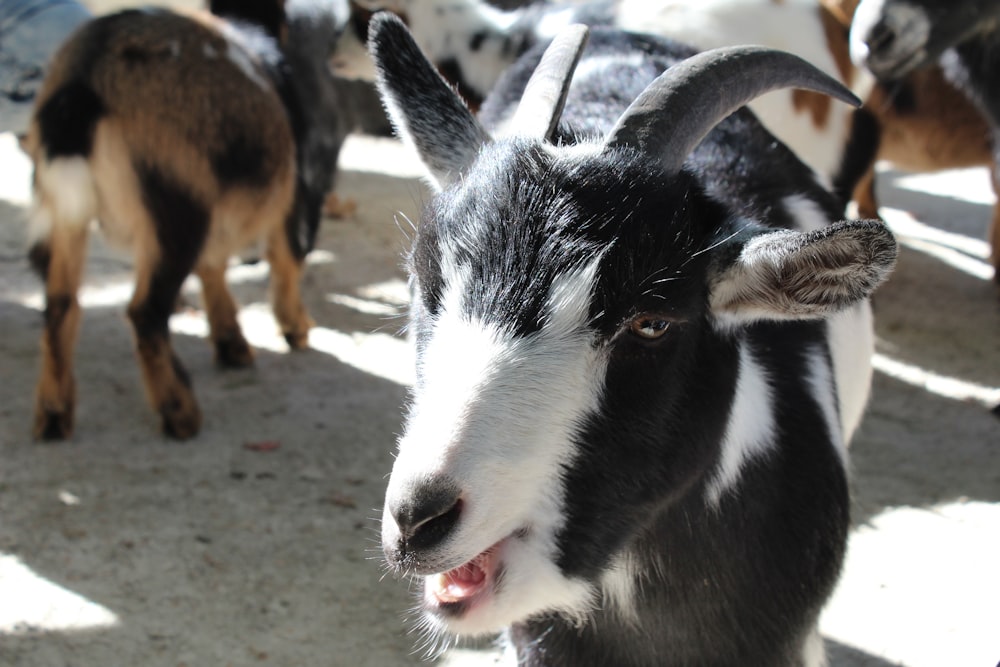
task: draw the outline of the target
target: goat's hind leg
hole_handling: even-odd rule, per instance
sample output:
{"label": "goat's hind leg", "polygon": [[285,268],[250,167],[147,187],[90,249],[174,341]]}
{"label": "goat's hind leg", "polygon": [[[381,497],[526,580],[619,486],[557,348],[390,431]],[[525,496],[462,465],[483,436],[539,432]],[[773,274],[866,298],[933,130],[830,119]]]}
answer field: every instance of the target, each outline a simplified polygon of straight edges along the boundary
{"label": "goat's hind leg", "polygon": [[73,356],[81,315],[77,294],[81,282],[86,254],[87,236],[87,223],[54,225],[47,239],[36,241],[30,251],[29,258],[45,282],[44,330],[41,339],[42,356],[41,371],[36,391],[33,433],[36,439],[52,440],[65,439],[72,435],[75,411],[75,380],[73,372]]}
{"label": "goat's hind leg", "polygon": [[244,337],[237,319],[237,308],[225,281],[225,266],[202,264],[195,270],[202,284],[204,303],[210,327],[210,333],[216,352],[216,360],[221,366],[233,368],[247,367],[253,364],[253,352]]}
{"label": "goat's hind leg", "polygon": [[[996,201],[993,208],[989,229],[990,255],[991,262],[994,268],[994,280],[998,287],[1000,287],[1000,177],[998,177],[998,163],[995,163],[991,171],[991,178]],[[995,160],[1000,160],[1000,151],[994,151]]]}
{"label": "goat's hind leg", "polygon": [[141,265],[137,267],[136,289],[128,309],[128,314],[134,329],[137,353],[149,402],[162,418],[162,429],[165,434],[176,439],[186,439],[195,436],[200,428],[202,416],[192,390],[189,376],[172,349],[169,336],[169,321],[180,289],[191,267],[170,266],[159,263],[153,266]]}
{"label": "goat's hind leg", "polygon": [[272,228],[269,236],[267,253],[270,266],[271,296],[273,311],[286,341],[292,349],[301,349],[308,346],[308,331],[314,324],[301,301],[300,281],[304,261],[296,258],[292,252],[285,227],[281,226]]}

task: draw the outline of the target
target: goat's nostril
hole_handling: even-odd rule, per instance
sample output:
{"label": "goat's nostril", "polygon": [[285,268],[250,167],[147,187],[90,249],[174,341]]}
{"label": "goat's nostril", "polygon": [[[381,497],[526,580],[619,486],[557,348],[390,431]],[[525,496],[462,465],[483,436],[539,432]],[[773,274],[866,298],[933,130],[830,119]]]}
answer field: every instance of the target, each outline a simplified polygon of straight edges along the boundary
{"label": "goat's nostril", "polygon": [[460,498],[460,492],[455,485],[434,484],[418,489],[406,502],[402,502],[391,512],[408,550],[417,550],[430,548],[443,541],[456,525],[462,510],[463,502]]}
{"label": "goat's nostril", "polygon": [[868,44],[870,52],[875,53],[890,48],[896,39],[896,32],[886,22],[878,22],[871,30],[865,41]]}
{"label": "goat's nostril", "polygon": [[408,544],[411,550],[420,550],[430,548],[442,542],[451,532],[457,523],[461,513],[463,502],[459,498],[448,510],[436,516],[428,518],[414,528],[408,539]]}

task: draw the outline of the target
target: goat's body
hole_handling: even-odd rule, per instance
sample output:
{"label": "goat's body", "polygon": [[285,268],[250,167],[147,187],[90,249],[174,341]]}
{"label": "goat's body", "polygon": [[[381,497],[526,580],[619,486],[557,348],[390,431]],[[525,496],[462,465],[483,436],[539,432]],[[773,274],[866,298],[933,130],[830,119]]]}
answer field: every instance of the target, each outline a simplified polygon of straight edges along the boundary
{"label": "goat's body", "polygon": [[[386,498],[382,545],[391,564],[424,576],[425,623],[433,630],[479,635],[508,625],[521,665],[819,665],[823,654],[815,623],[840,571],[848,522],[845,444],[860,418],[870,380],[871,320],[863,289],[814,277],[829,270],[819,249],[793,271],[755,272],[771,251],[727,248],[734,239],[835,239],[840,204],[802,163],[743,109],[716,124],[696,148],[640,150],[634,143],[609,143],[637,104],[641,119],[663,116],[638,102],[693,50],[666,40],[596,29],[575,70],[557,128],[544,142],[517,135],[531,88],[529,73],[549,71],[533,49],[507,71],[481,109],[482,130],[416,62],[386,19],[372,46],[383,61],[381,87],[398,128],[420,151],[440,190],[428,205],[417,233],[410,266],[414,290],[411,317],[418,357],[418,379]],[[867,257],[886,251],[884,230],[870,224],[857,250]],[[747,252],[747,273],[715,272],[735,258]],[[830,301],[846,304],[815,320],[813,305]],[[457,120],[445,129],[433,121],[439,112]],[[840,241],[828,259],[840,267]]]}
{"label": "goat's body", "polygon": [[[759,44],[794,53],[841,81],[862,98],[866,97],[872,85],[871,77],[852,66],[847,52],[846,29],[838,25],[824,5],[816,0],[789,0],[779,3],[757,0],[658,0],[650,4],[644,0],[622,0],[616,11],[615,27],[669,37],[703,50],[734,44]],[[829,188],[838,178],[843,167],[845,145],[852,128],[853,109],[833,103],[828,97],[805,91],[782,90],[766,94],[749,105],[764,125],[822,177]]]}
{"label": "goat's body", "polygon": [[201,278],[214,342],[221,364],[241,366],[251,362],[251,353],[235,319],[236,307],[225,286],[224,273],[230,255],[261,235],[268,239],[276,313],[288,340],[295,345],[303,345],[309,324],[297,292],[301,258],[291,247],[299,220],[291,213],[296,194],[296,148],[285,107],[275,85],[277,52],[263,39],[264,51],[249,49],[238,33],[166,11],[127,11],[94,20],[73,36],[58,54],[41,93],[27,144],[36,166],[32,259],[46,281],[46,334],[43,338],[43,371],[39,385],[35,432],[38,437],[64,437],[71,432],[73,407],[72,350],[80,310],[75,297],[81,278],[89,222],[97,218],[108,241],[129,251],[135,261],[136,287],[129,309],[149,400],[161,414],[166,433],[183,438],[196,433],[201,419],[186,373],[170,349],[167,322],[184,279],[193,271]]}
{"label": "goat's body", "polygon": [[[225,261],[233,250],[257,236],[277,219],[283,224],[293,195],[295,149],[285,112],[266,70],[247,52],[215,31],[178,15],[126,13],[90,23],[60,57],[40,96],[35,152],[39,157],[37,177],[42,199],[71,196],[64,190],[77,188],[75,199],[91,202],[65,222],[85,223],[97,217],[108,240],[140,255],[151,249],[148,240],[172,235],[196,245],[209,262]],[[182,197],[192,200],[198,212],[192,217],[157,221],[143,200],[155,197],[156,180],[166,188],[183,183]],[[90,176],[67,184],[59,174],[76,161]],[[182,52],[200,52],[198,67],[170,66]],[[85,54],[96,40],[105,45],[105,50]],[[258,111],[246,115],[240,107],[251,102]],[[260,185],[274,182],[278,186],[262,193]],[[212,224],[223,216],[229,224]],[[65,122],[70,114],[77,117],[73,124]],[[258,210],[270,211],[270,215],[256,216]]]}

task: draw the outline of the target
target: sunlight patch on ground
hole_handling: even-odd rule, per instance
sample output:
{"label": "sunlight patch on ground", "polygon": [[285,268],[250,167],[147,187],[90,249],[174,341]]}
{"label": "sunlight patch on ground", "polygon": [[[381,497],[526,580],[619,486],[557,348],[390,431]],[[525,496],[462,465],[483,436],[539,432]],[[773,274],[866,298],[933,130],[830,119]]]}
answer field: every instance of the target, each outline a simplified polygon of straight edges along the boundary
{"label": "sunlight patch on ground", "polygon": [[1000,550],[1000,505],[960,501],[929,508],[891,507],[852,533],[844,573],[839,587],[821,619],[821,629],[826,637],[908,667],[934,667],[955,664],[955,655],[962,655],[962,665],[995,665],[1000,656],[997,630],[1000,626],[1000,570],[995,563]]}
{"label": "sunlight patch on ground", "polygon": [[895,379],[942,397],[963,402],[977,402],[991,409],[1000,403],[1000,388],[982,385],[957,378],[945,376],[893,358],[877,352],[873,357],[873,365],[875,369]]}
{"label": "sunlight patch on ground", "polygon": [[915,220],[909,213],[888,207],[882,207],[879,212],[896,237],[900,244],[933,257],[950,266],[982,280],[991,280],[994,272],[993,267],[987,262],[990,252],[989,244],[985,241],[973,238],[960,234],[944,231]]}
{"label": "sunlight patch on ground", "polygon": [[5,601],[0,606],[0,634],[22,634],[55,631],[81,631],[113,627],[119,624],[119,619],[113,612],[82,596],[40,576],[14,556],[0,553],[0,600]]}
{"label": "sunlight patch on ground", "polygon": [[362,334],[358,333],[348,334],[316,326],[310,333],[310,347],[335,357],[339,360],[369,374],[403,385],[408,386],[414,383],[414,371],[413,353],[407,341],[385,333]]}
{"label": "sunlight patch on ground", "polygon": [[350,308],[358,312],[383,317],[391,322],[395,321],[399,327],[403,326],[406,313],[409,296],[407,285],[404,281],[397,279],[384,282],[363,286],[357,289],[357,296],[345,294],[332,293],[327,296],[327,301]]}
{"label": "sunlight patch on ground", "polygon": [[338,162],[338,168],[344,171],[366,172],[378,174],[382,176],[392,176],[404,178],[420,178],[426,173],[415,152],[411,148],[392,138],[357,136],[349,136],[343,145]]}
{"label": "sunlight patch on ground", "polygon": [[[317,325],[309,331],[309,347],[334,357],[342,362],[369,374],[403,385],[412,385],[414,378],[413,353],[407,341],[388,333],[380,332],[363,333],[357,332],[350,334]],[[289,347],[279,332],[269,304],[258,302],[243,306],[238,315],[239,323],[247,340],[254,348],[282,354],[289,352]],[[189,310],[174,315],[170,321],[170,331],[183,335],[205,338],[210,334],[204,312]],[[370,313],[383,309],[392,314],[394,321],[399,312],[399,305],[387,305],[383,300],[370,300],[344,295],[331,295],[330,299],[347,307],[352,307],[359,312]],[[369,292],[381,293],[377,287],[369,286]],[[397,327],[394,323],[390,330],[395,331]]]}
{"label": "sunlight patch on ground", "polygon": [[973,238],[962,234],[946,231],[914,219],[909,213],[889,207],[883,207],[880,211],[893,233],[910,239],[928,242],[958,251],[973,257],[985,260],[989,258],[990,250],[989,243],[982,239]]}
{"label": "sunlight patch on ground", "polygon": [[900,175],[895,178],[894,183],[898,188],[980,204],[993,205],[996,200],[990,181],[990,175],[987,168],[975,168],[950,170],[929,173]]}
{"label": "sunlight patch on ground", "polygon": [[0,174],[4,174],[0,181],[0,200],[5,200],[13,205],[28,207],[31,200],[31,161],[19,148],[17,139],[13,133],[0,133]]}

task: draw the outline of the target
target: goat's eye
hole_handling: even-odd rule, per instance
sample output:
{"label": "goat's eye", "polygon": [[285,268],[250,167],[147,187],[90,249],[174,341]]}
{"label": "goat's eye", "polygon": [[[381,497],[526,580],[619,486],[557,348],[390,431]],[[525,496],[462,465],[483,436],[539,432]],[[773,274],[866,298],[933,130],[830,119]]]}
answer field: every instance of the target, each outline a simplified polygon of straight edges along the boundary
{"label": "goat's eye", "polygon": [[632,334],[645,340],[655,340],[660,338],[666,333],[670,326],[670,322],[664,318],[653,315],[642,315],[632,320],[630,324],[630,330]]}

